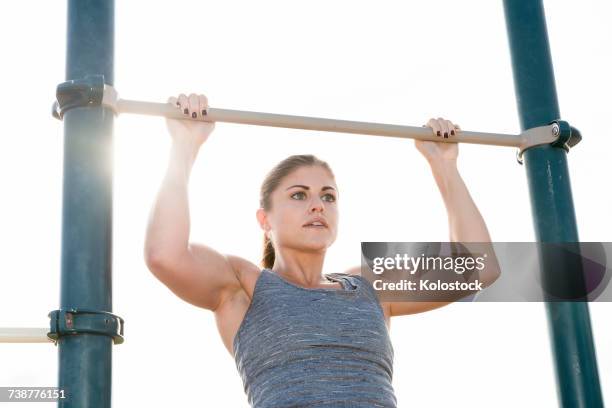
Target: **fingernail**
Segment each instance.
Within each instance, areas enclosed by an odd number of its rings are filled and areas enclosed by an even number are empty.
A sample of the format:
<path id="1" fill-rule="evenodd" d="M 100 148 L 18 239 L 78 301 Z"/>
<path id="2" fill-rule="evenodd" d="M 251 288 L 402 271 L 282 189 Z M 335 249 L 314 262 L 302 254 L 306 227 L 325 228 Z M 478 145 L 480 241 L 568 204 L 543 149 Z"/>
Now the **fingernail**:
<path id="1" fill-rule="evenodd" d="M 207 111 L 206 110 L 202 110 L 202 115 L 205 116 L 207 115 Z"/>
<path id="2" fill-rule="evenodd" d="M 177 106 L 180 106 L 180 102 L 178 100 L 176 103 Z"/>
<path id="3" fill-rule="evenodd" d="M 437 136 L 441 136 L 441 132 L 439 131 L 437 131 Z"/>
<path id="4" fill-rule="evenodd" d="M 451 130 L 451 135 L 455 135 L 455 131 L 453 130 Z"/>
<path id="5" fill-rule="evenodd" d="M 444 135 L 445 138 L 448 138 L 448 132 L 445 132 Z"/>
<path id="6" fill-rule="evenodd" d="M 192 114 L 192 118 L 194 118 L 194 120 L 197 116 L 196 112 L 193 112 Z"/>
<path id="7" fill-rule="evenodd" d="M 184 114 L 188 114 L 189 112 L 188 113 L 188 108 L 185 108 L 184 110 Z"/>

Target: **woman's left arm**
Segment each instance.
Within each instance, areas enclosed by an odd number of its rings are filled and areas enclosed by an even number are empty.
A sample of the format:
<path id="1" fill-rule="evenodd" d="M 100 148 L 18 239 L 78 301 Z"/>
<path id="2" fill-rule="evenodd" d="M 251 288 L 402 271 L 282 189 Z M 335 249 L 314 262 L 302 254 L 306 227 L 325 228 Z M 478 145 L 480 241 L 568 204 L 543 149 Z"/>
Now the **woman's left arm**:
<path id="1" fill-rule="evenodd" d="M 450 242 L 457 242 L 472 254 L 486 252 L 488 257 L 486 267 L 478 276 L 484 287 L 490 286 L 500 275 L 499 266 L 491 243 L 491 239 L 485 222 L 481 215 L 457 169 L 456 163 L 447 162 L 441 162 L 432 166 L 432 172 L 437 183 L 447 210 L 450 238 Z"/>
<path id="2" fill-rule="evenodd" d="M 450 235 L 450 242 L 460 242 L 468 250 L 477 248 L 468 243 L 480 243 L 477 247 L 478 252 L 483 250 L 483 244 L 490 243 L 491 239 L 486 225 L 463 180 L 460 175 L 457 167 L 458 143 L 436 142 L 431 141 L 415 140 L 415 146 L 423 155 L 430 165 L 433 175 L 443 199 L 447 211 Z M 447 302 L 389 302 L 389 315 L 395 316 L 422 312 L 440 307 L 453 302 L 448 300 Z M 430 127 L 435 135 L 451 140 L 460 130 L 459 126 L 442 118 L 432 119 L 424 127 Z M 489 286 L 499 277 L 500 271 L 492 246 L 485 245 L 492 256 L 488 257 L 487 266 L 479 275 L 479 280 L 483 283 L 483 287 Z"/>
<path id="3" fill-rule="evenodd" d="M 443 159 L 431 164 L 431 168 L 433 176 L 437 184 L 447 211 L 450 239 L 453 242 L 491 242 L 491 238 L 484 220 L 472 198 L 458 170 L 456 160 L 445 160 Z"/>
<path id="4" fill-rule="evenodd" d="M 449 143 L 415 140 L 415 145 L 429 163 L 433 175 L 443 199 L 448 215 L 451 242 L 490 242 L 491 239 L 485 223 L 464 182 L 460 175 L 457 167 L 458 143 Z M 450 140 L 461 131 L 459 126 L 441 118 L 435 119 L 431 118 L 426 126 L 430 127 L 435 134 Z"/>

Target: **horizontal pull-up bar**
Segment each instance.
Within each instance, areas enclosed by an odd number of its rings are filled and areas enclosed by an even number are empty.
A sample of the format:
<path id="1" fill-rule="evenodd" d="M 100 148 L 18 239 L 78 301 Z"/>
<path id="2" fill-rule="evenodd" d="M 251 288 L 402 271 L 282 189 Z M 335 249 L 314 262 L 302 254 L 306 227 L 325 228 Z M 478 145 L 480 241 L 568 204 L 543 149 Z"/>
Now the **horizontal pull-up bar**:
<path id="1" fill-rule="evenodd" d="M 45 328 L 0 328 L 0 343 L 43 343 L 52 342 L 54 341 L 47 336 L 49 329 Z"/>
<path id="2" fill-rule="evenodd" d="M 311 130 L 370 135 L 448 142 L 456 142 L 519 147 L 522 143 L 521 135 L 516 135 L 463 131 L 459 131 L 453 139 L 446 139 L 433 135 L 430 128 L 399 125 L 321 118 L 267 113 L 213 108 L 207 108 L 205 116 L 196 119 L 187 116 L 175 105 L 167 103 L 159 103 L 117 99 L 113 105 L 116 113 L 127 113 L 147 115 L 162 116 L 170 118 L 212 122 L 221 122 Z M 553 142 L 552 125 L 544 127 L 538 132 L 549 134 L 546 143 Z"/>
<path id="3" fill-rule="evenodd" d="M 523 151 L 532 146 L 558 143 L 564 126 L 557 121 L 545 126 L 531 128 L 518 135 L 467 131 L 460 130 L 452 138 L 444 138 L 434 135 L 430 128 L 321 118 L 213 108 L 207 108 L 205 115 L 194 118 L 187 116 L 174 104 L 149 102 L 121 99 L 113 87 L 105 84 L 102 76 L 89 76 L 85 79 L 68 81 L 59 85 L 57 91 L 57 101 L 54 105 L 53 115 L 61 119 L 66 110 L 81 106 L 106 106 L 117 114 L 126 113 L 159 116 L 178 119 L 211 122 L 220 122 L 334 132 L 405 138 L 451 143 L 468 143 L 514 147 L 519 148 L 518 156 L 519 162 Z M 567 125 L 568 131 L 560 144 L 567 151 L 580 140 L 579 132 Z"/>

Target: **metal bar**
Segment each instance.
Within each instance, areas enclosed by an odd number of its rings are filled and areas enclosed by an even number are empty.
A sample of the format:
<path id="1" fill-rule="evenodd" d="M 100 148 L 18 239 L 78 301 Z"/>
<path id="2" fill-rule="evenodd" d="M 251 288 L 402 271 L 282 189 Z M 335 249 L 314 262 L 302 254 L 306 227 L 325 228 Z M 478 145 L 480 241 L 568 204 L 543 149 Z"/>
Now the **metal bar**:
<path id="1" fill-rule="evenodd" d="M 71 108 L 64 116 L 64 150 L 60 305 L 62 309 L 79 308 L 112 312 L 111 276 L 112 266 L 112 127 L 115 113 L 103 106 Z M 70 394 L 66 400 L 59 400 L 58 407 L 74 407 L 107 408 L 111 406 L 111 384 L 112 338 L 106 335 L 82 333 L 75 335 L 63 336 L 58 339 L 59 360 L 59 387 L 67 389 Z M 113 84 L 114 30 L 114 0 L 68 0 L 66 80 L 81 78 L 91 74 L 102 74 L 108 84 Z"/>
<path id="2" fill-rule="evenodd" d="M 405 138 L 447 142 L 455 142 L 516 147 L 520 147 L 523 140 L 522 135 L 461 131 L 456 135 L 446 139 L 433 135 L 430 128 L 377 123 L 342 120 L 247 111 L 211 108 L 207 109 L 207 114 L 203 118 L 193 119 L 182 113 L 176 106 L 170 104 L 118 99 L 116 103 L 117 113 L 127 113 L 160 116 L 179 119 L 188 119 L 212 122 L 221 122 L 311 130 Z"/>
<path id="3" fill-rule="evenodd" d="M 0 328 L 0 343 L 45 343 L 52 342 L 52 340 L 46 336 L 50 329 L 46 328 Z"/>
<path id="4" fill-rule="evenodd" d="M 542 0 L 504 0 L 504 9 L 512 61 L 516 97 L 522 129 L 527 129 L 547 123 L 560 117 L 544 11 Z M 592 408 L 603 407 L 603 403 L 588 307 L 588 302 L 547 302 L 546 307 L 554 357 L 560 406 Z M 535 234 L 539 242 L 579 242 L 567 163 L 566 152 L 561 148 L 547 145 L 534 147 L 525 151 L 524 158 L 530 194 Z M 545 266 L 551 263 L 543 254 L 542 263 L 546 279 L 559 279 L 560 275 Z"/>
<path id="5" fill-rule="evenodd" d="M 267 113 L 224 109 L 209 108 L 203 121 L 233 123 L 254 125 L 347 133 L 418 139 L 439 141 L 473 143 L 518 147 L 521 139 L 520 135 L 516 135 L 462 131 L 455 138 L 445 140 L 432 135 L 431 129 L 420 127 L 332 119 Z M 190 119 L 171 105 L 167 104 L 119 100 L 120 112 L 158 115 L 180 119 Z"/>

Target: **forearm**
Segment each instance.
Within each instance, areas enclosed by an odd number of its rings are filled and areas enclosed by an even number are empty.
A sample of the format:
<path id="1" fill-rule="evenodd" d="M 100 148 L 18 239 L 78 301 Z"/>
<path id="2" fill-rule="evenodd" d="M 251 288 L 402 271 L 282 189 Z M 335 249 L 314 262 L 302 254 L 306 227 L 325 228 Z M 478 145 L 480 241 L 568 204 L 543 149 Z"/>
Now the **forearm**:
<path id="1" fill-rule="evenodd" d="M 458 171 L 457 167 L 456 160 L 449 160 L 431 164 L 432 172 L 440 191 L 447 211 L 448 217 L 450 236 L 450 241 L 455 242 L 490 242 L 491 239 L 485 223 L 468 190 Z"/>
<path id="2" fill-rule="evenodd" d="M 484 221 L 457 169 L 455 160 L 432 165 L 432 170 L 447 209 L 451 242 L 460 242 L 462 246 L 473 254 L 488 254 L 486 262 L 486 268 L 475 276 L 487 287 L 500 276 L 500 268 L 491 240 L 488 230 Z M 469 243 L 488 243 L 475 246 Z"/>
<path id="3" fill-rule="evenodd" d="M 167 170 L 163 181 L 150 212 L 149 216 L 145 242 L 145 257 L 158 259 L 165 257 L 169 257 L 187 250 L 190 230 L 190 220 L 188 198 L 188 183 L 194 160 L 197 152 L 187 146 L 174 143 L 172 146 Z"/>

